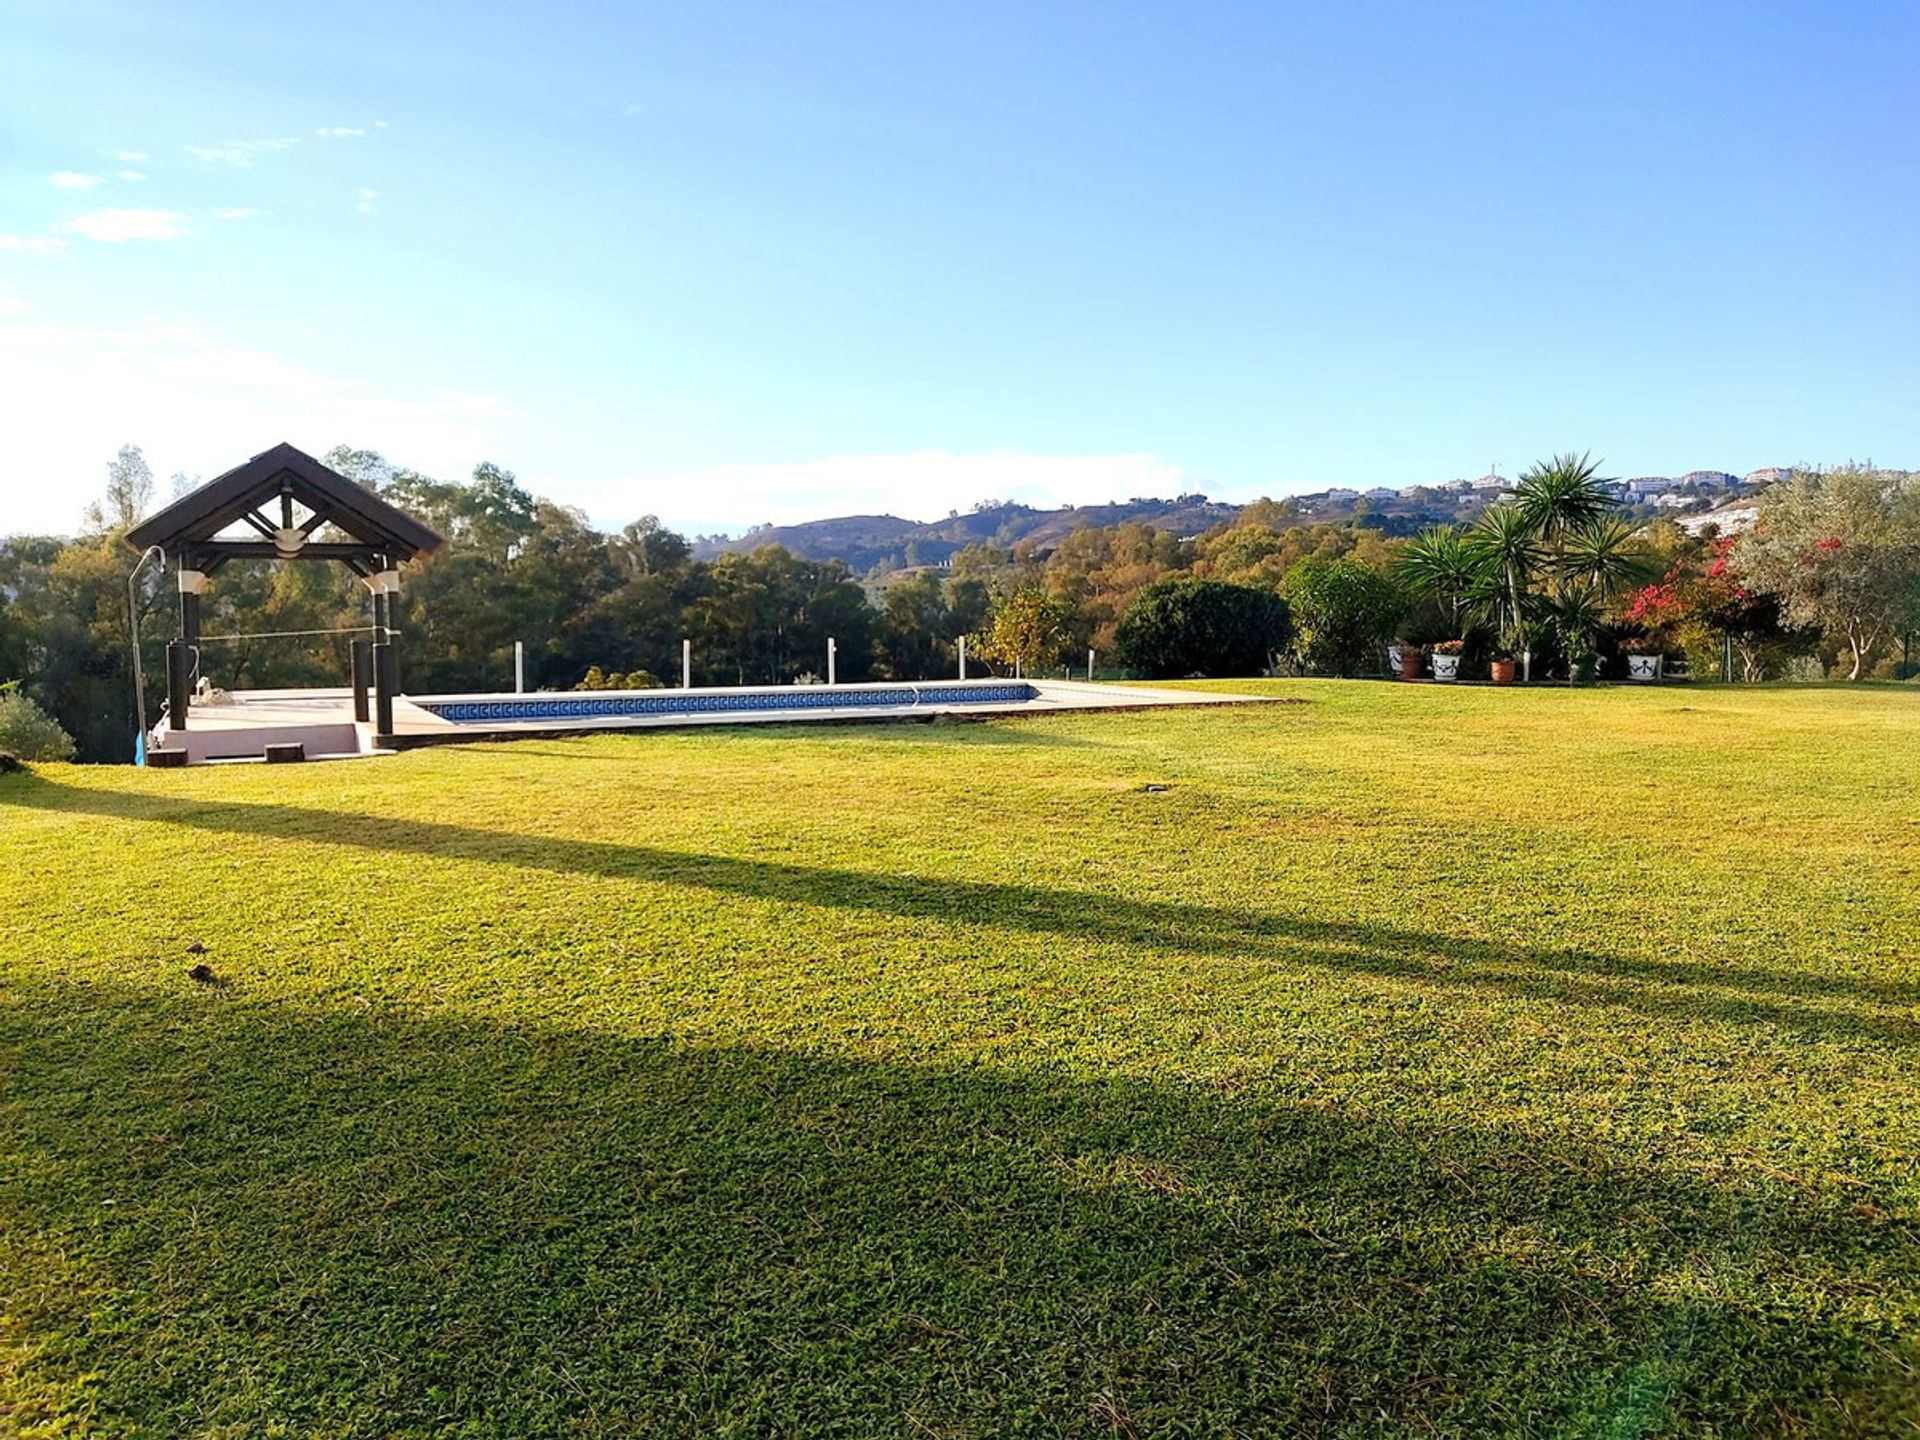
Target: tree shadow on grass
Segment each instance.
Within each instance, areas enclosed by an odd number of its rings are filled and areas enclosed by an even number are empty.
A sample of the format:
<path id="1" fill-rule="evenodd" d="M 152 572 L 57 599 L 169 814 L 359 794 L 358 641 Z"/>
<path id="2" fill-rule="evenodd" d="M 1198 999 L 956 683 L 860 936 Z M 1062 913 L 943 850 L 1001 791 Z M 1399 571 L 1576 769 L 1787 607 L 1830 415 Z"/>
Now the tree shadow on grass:
<path id="1" fill-rule="evenodd" d="M 8 1306 L 0 1336 L 0 1424 L 55 1427 L 63 1406 L 111 1433 L 827 1435 L 1868 1433 L 1904 1402 L 1889 1371 L 1914 1278 L 1899 1236 L 1850 1212 L 1854 1194 L 1702 1173 L 1554 1134 L 1421 1126 L 1243 1091 L 992 1069 L 944 1070 L 762 1048 L 687 1048 L 659 1038 L 248 1001 L 244 995 L 40 980 L 0 991 L 1 1270 Z"/>
<path id="2" fill-rule="evenodd" d="M 336 813 L 288 805 L 201 800 L 64 786 L 23 774 L 0 781 L 0 804 L 187 826 L 212 832 L 304 841 L 524 867 L 558 873 L 686 886 L 745 898 L 934 920 L 953 920 L 1256 963 L 1270 963 L 1403 979 L 1461 991 L 1529 996 L 1580 1005 L 1614 1006 L 1665 1017 L 1690 1014 L 1716 1022 L 1771 1024 L 1813 1038 L 1849 1038 L 1905 1047 L 1920 1043 L 1920 984 L 1753 965 L 1723 966 L 1561 947 L 1536 947 L 1390 926 L 1018 884 L 863 872 L 616 843 L 499 832 L 433 821 L 359 815 L 347 826 Z"/>

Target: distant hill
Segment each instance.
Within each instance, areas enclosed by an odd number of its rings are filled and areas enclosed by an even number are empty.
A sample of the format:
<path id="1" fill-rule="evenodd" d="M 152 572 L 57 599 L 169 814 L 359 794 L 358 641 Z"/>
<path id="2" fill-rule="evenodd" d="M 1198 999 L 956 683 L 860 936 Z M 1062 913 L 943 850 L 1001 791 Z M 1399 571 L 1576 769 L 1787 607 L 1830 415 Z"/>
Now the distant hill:
<path id="1" fill-rule="evenodd" d="M 1246 507 L 1188 493 L 1171 499 L 1139 498 L 1110 504 L 1040 509 L 1016 503 L 988 502 L 942 520 L 919 522 L 890 515 L 849 516 L 782 526 L 762 526 L 738 537 L 712 536 L 697 538 L 693 554 L 700 559 L 777 544 L 808 560 L 843 560 L 856 574 L 881 575 L 894 570 L 942 564 L 967 545 L 984 543 L 1008 549 L 1022 540 L 1047 549 L 1076 529 L 1142 523 L 1183 536 L 1197 535 L 1238 519 Z M 1290 497 L 1294 524 L 1356 522 L 1401 537 L 1438 522 L 1468 523 L 1510 491 L 1507 480 L 1492 474 L 1479 480 L 1358 491 L 1338 488 Z M 1649 476 L 1629 482 L 1609 482 L 1622 503 L 1642 516 L 1699 511 L 1760 490 L 1776 472 L 1759 472 L 1744 479 L 1717 471 L 1695 471 L 1676 479 Z"/>
<path id="2" fill-rule="evenodd" d="M 970 544 L 985 543 L 1007 548 L 1024 539 L 1042 545 L 1054 543 L 1075 529 L 1138 522 L 1184 535 L 1197 534 L 1236 518 L 1244 507 L 1209 500 L 1201 494 L 1167 499 L 1142 498 L 1104 505 L 1039 509 L 1015 503 L 989 504 L 933 522 L 917 522 L 890 515 L 840 517 L 791 525 L 758 527 L 739 537 L 702 537 L 693 547 L 696 558 L 708 559 L 725 552 L 744 552 L 776 543 L 803 557 L 816 560 L 841 559 L 857 572 L 941 563 Z"/>

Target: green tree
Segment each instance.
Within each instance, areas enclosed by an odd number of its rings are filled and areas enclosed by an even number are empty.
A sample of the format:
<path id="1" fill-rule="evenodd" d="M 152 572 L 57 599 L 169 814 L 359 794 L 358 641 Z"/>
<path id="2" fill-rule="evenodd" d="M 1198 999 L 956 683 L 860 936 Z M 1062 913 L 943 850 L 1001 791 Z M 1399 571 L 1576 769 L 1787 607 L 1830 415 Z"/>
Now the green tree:
<path id="1" fill-rule="evenodd" d="M 970 650 L 983 660 L 1010 668 L 1017 675 L 1030 675 L 1046 667 L 1063 663 L 1072 642 L 1073 611 L 1069 605 L 1038 586 L 1029 586 L 1012 592 L 995 607 L 983 633 L 970 643 Z"/>
<path id="2" fill-rule="evenodd" d="M 648 515 L 627 525 L 613 544 L 628 574 L 644 576 L 677 570 L 688 564 L 691 548 L 685 538 L 664 527 L 656 516 Z"/>
<path id="3" fill-rule="evenodd" d="M 1294 654 L 1300 666 L 1311 672 L 1350 676 L 1369 668 L 1406 610 L 1406 596 L 1392 579 L 1353 559 L 1329 560 L 1315 557 L 1302 561 L 1289 571 L 1280 590 L 1291 616 Z"/>
<path id="4" fill-rule="evenodd" d="M 122 445 L 109 467 L 105 499 L 89 508 L 88 519 L 91 530 L 120 534 L 131 528 L 147 511 L 153 498 L 154 484 L 152 473 L 138 445 Z"/>
<path id="5" fill-rule="evenodd" d="M 1839 638 L 1851 654 L 1850 679 L 1859 679 L 1878 647 L 1920 622 L 1920 488 L 1911 476 L 1858 465 L 1821 473 L 1804 473 L 1766 492 L 1753 532 L 1739 538 L 1733 560 L 1756 590 L 1776 596 L 1790 625 L 1819 628 Z"/>
<path id="6" fill-rule="evenodd" d="M 1275 655 L 1285 650 L 1290 637 L 1287 603 L 1270 589 L 1178 576 L 1148 586 L 1135 597 L 1120 619 L 1116 639 L 1118 658 L 1127 669 L 1146 678 L 1241 676 L 1259 674 L 1271 667 Z"/>
<path id="7" fill-rule="evenodd" d="M 689 627 L 702 673 L 735 683 L 787 683 L 803 673 L 824 674 L 826 667 L 826 642 L 831 637 L 837 642 L 839 679 L 854 680 L 866 676 L 872 664 L 873 612 L 860 588 L 840 561 L 814 562 L 797 557 L 780 545 L 768 545 L 746 554 L 729 553 L 719 556 L 709 569 L 709 585 L 689 609 Z"/>
<path id="8" fill-rule="evenodd" d="M 941 580 L 934 572 L 924 571 L 888 586 L 882 602 L 878 646 L 884 672 L 894 679 L 923 680 L 950 673 L 949 651 L 946 642 L 947 608 Z"/>

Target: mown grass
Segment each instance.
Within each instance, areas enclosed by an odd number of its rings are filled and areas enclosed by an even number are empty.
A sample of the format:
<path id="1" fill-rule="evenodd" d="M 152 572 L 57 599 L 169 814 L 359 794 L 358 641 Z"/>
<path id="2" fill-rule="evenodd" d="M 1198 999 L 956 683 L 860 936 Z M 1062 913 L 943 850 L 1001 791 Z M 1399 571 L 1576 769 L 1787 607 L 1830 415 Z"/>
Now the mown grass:
<path id="1" fill-rule="evenodd" d="M 43 767 L 0 788 L 0 1433 L 35 1435 L 1698 1435 L 1913 1433 L 1919 1419 L 1920 695 L 1886 689 L 1515 692 L 1325 682 L 1261 686 L 1297 704 L 917 727 L 711 731 L 443 749 L 348 765 L 160 772 Z"/>

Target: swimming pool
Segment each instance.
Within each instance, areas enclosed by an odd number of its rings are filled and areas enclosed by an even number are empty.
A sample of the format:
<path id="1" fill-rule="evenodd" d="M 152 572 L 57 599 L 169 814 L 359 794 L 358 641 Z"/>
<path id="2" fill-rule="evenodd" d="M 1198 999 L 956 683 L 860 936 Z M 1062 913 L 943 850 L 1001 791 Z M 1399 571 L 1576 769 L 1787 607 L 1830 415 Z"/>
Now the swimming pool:
<path id="1" fill-rule="evenodd" d="M 393 735 L 377 738 L 370 723 L 356 718 L 350 689 L 236 692 L 193 706 L 184 732 L 157 725 L 147 743 L 184 749 L 189 765 L 221 760 L 259 760 L 269 745 L 300 744 L 308 757 L 372 754 L 427 745 L 502 740 L 581 732 L 766 724 L 910 722 L 949 718 L 995 718 L 1065 712 L 1247 703 L 1255 697 L 1214 692 L 1064 681 L 987 678 L 964 681 L 595 692 L 476 693 L 395 696 Z"/>
<path id="2" fill-rule="evenodd" d="M 911 713 L 922 708 L 1026 704 L 1040 698 L 1038 687 L 1025 681 L 984 680 L 854 685 L 763 687 L 724 689 L 543 693 L 516 695 L 432 696 L 414 697 L 411 703 L 453 725 L 488 725 L 559 720 L 570 721 L 623 718 L 656 718 L 879 710 Z"/>

